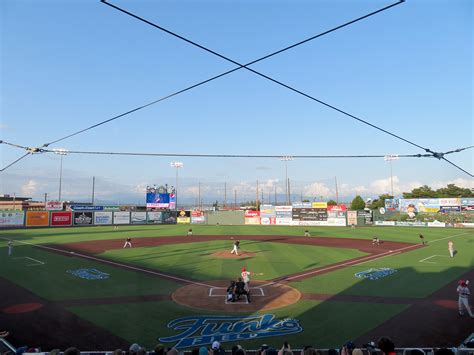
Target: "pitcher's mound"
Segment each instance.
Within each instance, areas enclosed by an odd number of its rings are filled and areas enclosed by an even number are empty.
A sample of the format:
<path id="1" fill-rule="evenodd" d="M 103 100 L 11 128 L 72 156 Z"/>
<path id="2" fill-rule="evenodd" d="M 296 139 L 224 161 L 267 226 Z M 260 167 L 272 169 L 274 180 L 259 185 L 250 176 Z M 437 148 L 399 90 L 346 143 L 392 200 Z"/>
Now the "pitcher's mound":
<path id="1" fill-rule="evenodd" d="M 172 294 L 172 298 L 176 303 L 193 308 L 216 311 L 235 312 L 249 312 L 262 311 L 285 307 L 299 301 L 301 295 L 299 291 L 287 285 L 279 284 L 270 284 L 264 281 L 252 281 L 250 295 L 251 302 L 247 303 L 247 298 L 243 295 L 238 302 L 230 302 L 226 303 L 226 289 L 230 281 L 210 281 L 206 282 L 209 286 L 202 284 L 190 284 L 177 290 Z"/>
<path id="2" fill-rule="evenodd" d="M 244 252 L 239 252 L 239 255 L 231 254 L 230 251 L 220 251 L 210 254 L 212 256 L 218 258 L 225 258 L 225 259 L 229 258 L 233 259 L 236 258 L 249 257 L 253 257 L 257 254 L 253 252 L 248 252 L 242 251 Z"/>

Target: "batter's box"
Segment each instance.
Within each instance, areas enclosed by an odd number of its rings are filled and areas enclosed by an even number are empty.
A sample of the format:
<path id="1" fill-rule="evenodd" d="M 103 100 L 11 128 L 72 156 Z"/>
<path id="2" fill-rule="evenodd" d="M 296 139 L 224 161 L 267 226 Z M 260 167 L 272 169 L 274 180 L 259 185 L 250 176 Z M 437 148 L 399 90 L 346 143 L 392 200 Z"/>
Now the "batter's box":
<path id="1" fill-rule="evenodd" d="M 218 287 L 211 287 L 209 290 L 209 297 L 226 297 L 227 295 L 226 288 Z M 253 288 L 250 288 L 250 293 L 252 297 L 264 297 L 265 295 L 264 291 L 262 287 L 257 287 Z"/>

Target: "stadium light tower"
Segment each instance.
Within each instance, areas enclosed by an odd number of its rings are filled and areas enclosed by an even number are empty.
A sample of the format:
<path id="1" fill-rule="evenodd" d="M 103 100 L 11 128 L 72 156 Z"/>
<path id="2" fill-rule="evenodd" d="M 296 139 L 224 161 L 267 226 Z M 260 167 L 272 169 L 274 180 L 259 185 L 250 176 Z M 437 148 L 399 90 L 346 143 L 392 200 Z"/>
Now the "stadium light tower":
<path id="1" fill-rule="evenodd" d="M 285 162 L 285 190 L 286 196 L 285 198 L 287 206 L 290 202 L 289 202 L 288 183 L 288 172 L 287 165 L 288 161 L 292 161 L 294 157 L 290 156 L 282 156 L 280 159 L 280 160 Z"/>
<path id="2" fill-rule="evenodd" d="M 53 149 L 54 153 L 60 155 L 60 169 L 59 182 L 59 186 L 58 201 L 61 201 L 62 181 L 62 177 L 63 163 L 63 157 L 68 154 L 66 149 Z"/>
<path id="3" fill-rule="evenodd" d="M 171 167 L 173 167 L 176 169 L 176 173 L 175 190 L 175 210 L 177 211 L 178 193 L 178 172 L 179 168 L 182 168 L 184 164 L 181 162 L 171 162 Z"/>
<path id="4" fill-rule="evenodd" d="M 391 192 L 392 198 L 394 197 L 393 182 L 393 174 L 392 161 L 397 160 L 399 160 L 399 156 L 397 155 L 391 154 L 393 155 L 385 155 L 384 158 L 385 161 L 389 161 L 390 163 L 391 181 Z"/>

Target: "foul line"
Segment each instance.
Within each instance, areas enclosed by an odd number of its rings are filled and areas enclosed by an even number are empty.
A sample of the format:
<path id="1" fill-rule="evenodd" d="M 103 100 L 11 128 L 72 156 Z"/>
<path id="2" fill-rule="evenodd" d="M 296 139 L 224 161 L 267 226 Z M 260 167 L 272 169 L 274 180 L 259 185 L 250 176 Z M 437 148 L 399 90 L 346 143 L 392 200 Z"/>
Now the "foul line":
<path id="1" fill-rule="evenodd" d="M 362 264 L 371 261 L 384 258 L 390 256 L 400 254 L 404 250 L 409 249 L 420 246 L 420 244 L 414 244 L 409 246 L 382 253 L 380 254 L 367 256 L 359 259 L 344 263 L 335 265 L 329 266 L 325 268 L 319 269 L 302 274 L 270 282 L 259 287 L 267 287 L 282 281 L 289 281 L 304 277 L 310 275 L 315 275 L 320 273 L 326 271 L 338 268 L 342 268 L 348 266 L 353 266 Z M 442 238 L 429 242 L 434 243 L 440 241 L 464 235 L 471 233 L 466 232 Z"/>
<path id="2" fill-rule="evenodd" d="M 99 262 L 117 266 L 137 271 L 139 271 L 163 277 L 172 279 L 191 284 L 199 285 L 207 287 L 214 287 L 214 286 L 198 282 L 185 279 L 179 277 L 166 274 L 136 267 L 107 260 L 108 259 L 102 259 L 87 255 L 68 251 L 56 248 L 44 246 L 39 244 L 35 244 L 27 242 L 17 240 L 16 242 L 29 245 L 36 247 L 63 253 L 80 257 L 87 259 L 93 260 Z M 0 237 L 2 239 L 9 240 L 8 238 Z"/>
<path id="3" fill-rule="evenodd" d="M 35 262 L 35 264 L 28 264 L 25 266 L 31 266 L 44 265 L 45 263 L 41 261 L 28 257 L 17 257 L 13 259 L 28 259 Z"/>

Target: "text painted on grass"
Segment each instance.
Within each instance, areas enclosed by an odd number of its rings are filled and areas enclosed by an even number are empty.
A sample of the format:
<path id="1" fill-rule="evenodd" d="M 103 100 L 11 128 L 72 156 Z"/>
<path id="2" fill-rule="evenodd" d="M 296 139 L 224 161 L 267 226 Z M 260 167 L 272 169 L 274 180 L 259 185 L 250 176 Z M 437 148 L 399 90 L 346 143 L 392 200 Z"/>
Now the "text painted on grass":
<path id="1" fill-rule="evenodd" d="M 265 315 L 244 317 L 234 316 L 193 316 L 178 318 L 168 323 L 167 327 L 180 332 L 178 335 L 159 338 L 159 341 L 167 343 L 172 342 L 177 342 L 174 347 L 179 348 L 197 347 L 210 344 L 216 341 L 223 343 L 228 342 L 250 340 L 259 338 L 279 336 L 298 333 L 304 330 L 296 319 L 276 319 L 273 314 L 263 314 Z"/>
<path id="2" fill-rule="evenodd" d="M 102 272 L 96 269 L 90 268 L 89 269 L 85 269 L 67 270 L 66 272 L 83 279 L 92 280 L 100 280 L 109 278 L 110 275 L 108 273 Z"/>
<path id="3" fill-rule="evenodd" d="M 371 268 L 371 269 L 356 273 L 355 276 L 358 278 L 373 280 L 377 280 L 388 276 L 398 271 L 396 269 L 388 268 Z"/>

